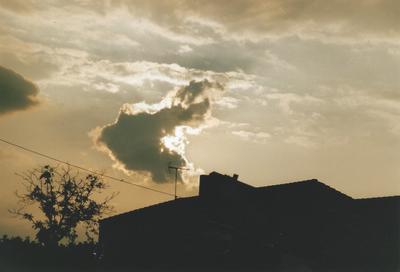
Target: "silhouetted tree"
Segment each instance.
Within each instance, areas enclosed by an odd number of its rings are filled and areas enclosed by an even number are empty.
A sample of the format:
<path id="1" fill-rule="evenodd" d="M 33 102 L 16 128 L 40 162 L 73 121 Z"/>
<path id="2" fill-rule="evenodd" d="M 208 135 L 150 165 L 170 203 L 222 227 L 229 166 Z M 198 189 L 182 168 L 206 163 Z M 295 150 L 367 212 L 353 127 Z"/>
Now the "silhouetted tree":
<path id="1" fill-rule="evenodd" d="M 37 232 L 36 237 L 39 242 L 44 245 L 58 245 L 62 239 L 66 238 L 71 244 L 75 241 L 77 237 L 76 229 L 79 223 L 83 223 L 85 227 L 85 233 L 88 240 L 92 242 L 94 238 L 98 233 L 98 221 L 103 215 L 112 211 L 112 207 L 108 204 L 115 195 L 114 193 L 107 197 L 102 201 L 97 201 L 93 199 L 94 195 L 102 191 L 107 186 L 100 177 L 90 174 L 82 177 L 79 173 L 72 171 L 69 167 L 60 169 L 46 165 L 46 166 L 26 172 L 20 175 L 23 180 L 25 188 L 25 192 L 21 194 L 16 193 L 22 207 L 9 211 L 29 221 Z M 35 216 L 31 213 L 26 211 L 26 207 L 37 204 L 43 216 Z"/>

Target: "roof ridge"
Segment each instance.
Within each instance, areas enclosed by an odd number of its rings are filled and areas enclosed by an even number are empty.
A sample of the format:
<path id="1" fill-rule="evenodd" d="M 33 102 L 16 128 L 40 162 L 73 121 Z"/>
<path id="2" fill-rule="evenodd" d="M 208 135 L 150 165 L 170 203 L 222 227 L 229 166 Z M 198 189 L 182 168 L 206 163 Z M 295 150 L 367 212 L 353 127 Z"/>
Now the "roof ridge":
<path id="1" fill-rule="evenodd" d="M 151 205 L 146 206 L 136 209 L 121 213 L 110 216 L 106 218 L 101 219 L 100 221 L 103 221 L 115 218 L 116 217 L 127 215 L 133 213 L 139 212 L 149 208 L 157 207 L 159 206 L 166 205 L 173 202 L 178 201 L 190 199 L 194 199 L 198 197 L 199 196 L 191 196 L 189 197 L 183 197 L 167 201 L 154 204 L 149 204 Z"/>
<path id="2" fill-rule="evenodd" d="M 309 179 L 305 180 L 295 181 L 285 183 L 281 183 L 277 184 L 267 185 L 258 187 L 254 187 L 257 189 L 273 187 L 282 186 L 293 184 L 299 183 L 314 182 L 319 182 L 318 179 Z"/>
<path id="3" fill-rule="evenodd" d="M 267 189 L 272 188 L 283 187 L 294 184 L 307 183 L 313 183 L 318 184 L 326 188 L 339 194 L 348 198 L 353 199 L 353 198 L 329 185 L 325 184 L 327 183 L 322 182 L 317 179 L 307 179 L 309 180 L 304 180 L 291 182 L 287 183 L 270 185 L 261 187 L 256 187 L 256 189 Z"/>
<path id="4" fill-rule="evenodd" d="M 322 185 L 330 189 L 330 190 L 334 190 L 333 191 L 338 193 L 348 198 L 353 199 L 351 196 L 349 196 L 346 194 L 338 190 L 333 187 L 332 187 L 329 185 L 328 185 L 325 183 L 318 180 L 316 180 L 317 183 Z"/>
<path id="5" fill-rule="evenodd" d="M 396 198 L 400 198 L 400 195 L 390 195 L 389 196 L 385 196 L 371 197 L 367 197 L 357 198 L 354 200 L 374 200 L 381 199 Z"/>

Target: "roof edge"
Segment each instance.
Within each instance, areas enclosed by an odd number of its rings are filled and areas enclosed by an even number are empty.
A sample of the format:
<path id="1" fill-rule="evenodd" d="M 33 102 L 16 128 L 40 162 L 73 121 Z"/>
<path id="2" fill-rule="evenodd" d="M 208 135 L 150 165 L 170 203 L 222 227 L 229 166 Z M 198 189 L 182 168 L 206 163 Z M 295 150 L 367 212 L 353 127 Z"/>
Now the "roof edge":
<path id="1" fill-rule="evenodd" d="M 178 202 L 183 200 L 194 199 L 198 198 L 200 196 L 191 196 L 189 197 L 183 197 L 167 201 L 154 204 L 146 206 L 136 209 L 121 213 L 110 216 L 99 220 L 100 223 L 106 221 L 111 220 L 116 217 L 124 216 L 130 214 L 131 214 L 142 211 L 147 209 L 164 205 L 178 201 Z"/>

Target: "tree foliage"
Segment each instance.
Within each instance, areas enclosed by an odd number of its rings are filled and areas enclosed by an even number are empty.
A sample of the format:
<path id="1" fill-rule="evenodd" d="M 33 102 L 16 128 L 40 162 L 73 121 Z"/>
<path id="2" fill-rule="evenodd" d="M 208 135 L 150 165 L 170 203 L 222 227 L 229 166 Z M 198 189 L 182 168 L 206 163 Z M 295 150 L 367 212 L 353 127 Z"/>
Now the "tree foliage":
<path id="1" fill-rule="evenodd" d="M 26 172 L 20 175 L 23 180 L 23 184 L 26 191 L 22 194 L 17 193 L 21 207 L 10 211 L 12 213 L 17 215 L 30 222 L 36 231 L 36 238 L 41 244 L 48 245 L 58 245 L 64 238 L 73 244 L 77 237 L 77 227 L 81 222 L 85 227 L 85 233 L 88 241 L 93 241 L 94 237 L 98 234 L 98 221 L 104 215 L 111 212 L 112 208 L 109 204 L 110 200 L 116 195 L 114 193 L 107 197 L 101 201 L 96 201 L 93 197 L 107 187 L 105 183 L 99 176 L 90 174 L 85 176 L 73 171 L 68 167 L 60 169 L 48 165 Z M 27 207 L 37 204 L 43 216 L 36 216 L 32 213 L 27 211 Z"/>

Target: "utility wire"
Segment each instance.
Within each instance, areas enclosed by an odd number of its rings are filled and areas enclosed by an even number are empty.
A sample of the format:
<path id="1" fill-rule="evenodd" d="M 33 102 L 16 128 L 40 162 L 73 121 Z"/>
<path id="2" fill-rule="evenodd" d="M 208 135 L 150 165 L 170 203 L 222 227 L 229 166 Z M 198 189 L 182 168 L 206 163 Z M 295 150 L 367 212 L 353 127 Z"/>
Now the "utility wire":
<path id="1" fill-rule="evenodd" d="M 87 172 L 100 176 L 107 178 L 111 180 L 120 182 L 147 190 L 155 192 L 166 195 L 175 197 L 175 194 L 159 190 L 149 187 L 130 182 L 123 179 L 121 179 L 94 171 L 75 164 L 72 164 L 67 162 L 50 156 L 45 154 L 25 147 L 11 142 L 0 138 L 0 141 L 7 144 L 18 148 L 36 155 L 67 165 L 81 170 Z"/>

